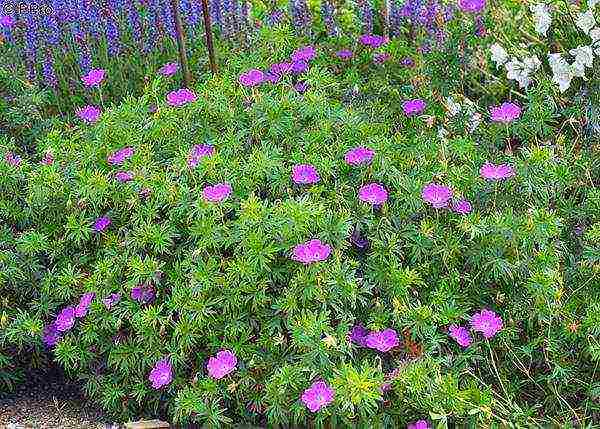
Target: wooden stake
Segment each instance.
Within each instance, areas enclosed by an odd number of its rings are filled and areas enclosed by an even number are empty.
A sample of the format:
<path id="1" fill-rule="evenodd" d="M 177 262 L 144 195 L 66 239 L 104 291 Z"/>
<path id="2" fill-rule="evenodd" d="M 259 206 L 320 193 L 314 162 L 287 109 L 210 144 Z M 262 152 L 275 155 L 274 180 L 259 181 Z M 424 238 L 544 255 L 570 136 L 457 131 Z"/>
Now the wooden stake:
<path id="1" fill-rule="evenodd" d="M 179 10 L 179 0 L 171 0 L 171 5 L 173 13 L 174 20 L 176 32 L 180 63 L 182 68 L 184 87 L 190 88 L 191 84 L 191 75 L 188 64 L 187 54 L 185 41 L 181 17 Z"/>
<path id="2" fill-rule="evenodd" d="M 204 22 L 206 43 L 209 55 L 210 66 L 212 71 L 213 75 L 217 75 L 217 68 L 213 43 L 212 34 L 212 27 L 207 0 L 201 0 L 202 6 Z"/>

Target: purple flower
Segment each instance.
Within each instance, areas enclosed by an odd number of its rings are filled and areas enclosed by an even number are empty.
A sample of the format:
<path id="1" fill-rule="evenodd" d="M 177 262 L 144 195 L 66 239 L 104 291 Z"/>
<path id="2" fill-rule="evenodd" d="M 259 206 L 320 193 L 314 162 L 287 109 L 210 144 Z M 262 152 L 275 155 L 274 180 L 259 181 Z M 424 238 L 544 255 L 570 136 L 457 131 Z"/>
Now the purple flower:
<path id="1" fill-rule="evenodd" d="M 52 346 L 56 345 L 61 338 L 60 332 L 57 327 L 55 322 L 45 327 L 42 336 L 42 341 L 48 346 Z"/>
<path id="2" fill-rule="evenodd" d="M 501 180 L 506 179 L 515 175 L 515 171 L 511 165 L 505 164 L 496 165 L 491 163 L 485 163 L 480 169 L 480 175 L 484 178 L 490 180 Z"/>
<path id="3" fill-rule="evenodd" d="M 493 311 L 484 309 L 480 313 L 476 313 L 472 316 L 470 321 L 472 329 L 479 332 L 483 333 L 484 337 L 487 339 L 494 337 L 503 327 L 503 322 L 501 317 L 497 316 Z"/>
<path id="4" fill-rule="evenodd" d="M 401 60 L 400 64 L 406 67 L 412 68 L 415 64 L 415 61 L 411 58 L 410 57 L 406 57 Z"/>
<path id="5" fill-rule="evenodd" d="M 314 47 L 309 45 L 298 49 L 293 52 L 290 59 L 294 62 L 305 61 L 310 61 L 316 56 L 316 52 Z"/>
<path id="6" fill-rule="evenodd" d="M 382 46 L 386 41 L 383 36 L 368 34 L 364 34 L 359 37 L 359 42 L 364 45 L 374 49 L 376 49 Z"/>
<path id="7" fill-rule="evenodd" d="M 292 259 L 305 264 L 326 260 L 329 256 L 331 252 L 331 247 L 327 244 L 323 244 L 319 239 L 313 239 L 309 241 L 295 246 L 292 253 Z"/>
<path id="8" fill-rule="evenodd" d="M 514 103 L 509 102 L 505 102 L 499 106 L 495 106 L 490 109 L 491 120 L 495 122 L 499 122 L 507 124 L 519 118 L 522 112 L 522 110 L 520 106 Z"/>
<path id="9" fill-rule="evenodd" d="M 373 331 L 368 334 L 365 340 L 365 345 L 369 348 L 375 349 L 382 352 L 386 352 L 390 350 L 399 345 L 399 340 L 396 331 L 388 328 L 382 331 Z"/>
<path id="10" fill-rule="evenodd" d="M 390 59 L 391 57 L 392 56 L 388 53 L 384 53 L 386 52 L 382 53 L 378 53 L 374 54 L 373 59 L 374 63 L 378 65 L 380 65 L 384 63 Z"/>
<path id="11" fill-rule="evenodd" d="M 46 153 L 41 161 L 42 164 L 47 165 L 52 165 L 54 162 L 54 158 L 52 154 L 53 153 L 47 152 Z"/>
<path id="12" fill-rule="evenodd" d="M 220 379 L 233 372 L 236 368 L 237 363 L 237 359 L 234 353 L 228 350 L 224 350 L 217 353 L 215 357 L 210 357 L 208 361 L 207 366 L 209 376 L 215 379 Z"/>
<path id="13" fill-rule="evenodd" d="M 83 294 L 81 298 L 79 303 L 75 309 L 75 317 L 79 318 L 83 317 L 88 313 L 89 307 L 91 303 L 95 297 L 95 292 L 89 292 L 84 294 Z"/>
<path id="14" fill-rule="evenodd" d="M 126 160 L 132 157 L 134 153 L 134 147 L 125 147 L 111 154 L 107 158 L 107 162 L 111 165 L 120 165 Z"/>
<path id="15" fill-rule="evenodd" d="M 271 65 L 269 70 L 273 75 L 280 76 L 284 75 L 290 72 L 291 72 L 292 67 L 292 63 L 290 62 L 285 62 L 281 63 L 275 63 Z"/>
<path id="16" fill-rule="evenodd" d="M 470 213 L 472 209 L 472 207 L 469 201 L 464 199 L 461 199 L 453 204 L 452 206 L 452 210 L 456 213 L 462 214 L 465 215 Z"/>
<path id="17" fill-rule="evenodd" d="M 113 306 L 119 302 L 121 298 L 121 294 L 119 293 L 113 293 L 106 298 L 102 299 L 102 301 L 105 306 L 107 310 L 110 310 Z"/>
<path id="18" fill-rule="evenodd" d="M 169 77 L 173 76 L 177 71 L 179 67 L 178 63 L 174 62 L 170 62 L 172 63 L 167 63 L 162 66 L 158 71 L 158 73 L 164 76 Z"/>
<path id="19" fill-rule="evenodd" d="M 422 197 L 424 201 L 430 204 L 437 209 L 446 207 L 452 197 L 453 193 L 449 187 L 432 183 L 430 183 L 423 188 L 422 193 Z"/>
<path id="20" fill-rule="evenodd" d="M 138 285 L 131 290 L 131 298 L 136 301 L 142 304 L 148 304 L 154 301 L 156 294 L 154 288 L 150 285 Z"/>
<path id="21" fill-rule="evenodd" d="M 205 201 L 210 202 L 221 202 L 228 198 L 232 191 L 231 185 L 227 183 L 221 183 L 211 186 L 207 186 L 203 189 L 202 194 Z"/>
<path id="22" fill-rule="evenodd" d="M 103 81 L 105 77 L 105 70 L 101 69 L 92 69 L 85 75 L 81 77 L 81 79 L 86 87 L 90 87 L 99 86 Z"/>
<path id="23" fill-rule="evenodd" d="M 471 344 L 472 340 L 469 331 L 464 327 L 453 324 L 449 328 L 449 335 L 461 346 L 466 348 Z"/>
<path id="24" fill-rule="evenodd" d="M 309 388 L 304 391 L 301 397 L 301 400 L 310 411 L 314 413 L 318 411 L 332 402 L 334 398 L 334 390 L 323 381 L 316 381 Z"/>
<path id="25" fill-rule="evenodd" d="M 294 183 L 299 184 L 313 184 L 319 182 L 320 180 L 319 174 L 314 166 L 309 164 L 297 164 L 292 167 L 292 179 Z"/>
<path id="26" fill-rule="evenodd" d="M 115 178 L 120 182 L 127 182 L 132 180 L 134 176 L 133 172 L 127 171 L 120 171 L 115 174 Z"/>
<path id="27" fill-rule="evenodd" d="M 299 93 L 301 94 L 305 93 L 308 89 L 309 87 L 308 83 L 303 81 L 299 81 L 294 85 L 294 89 Z"/>
<path id="28" fill-rule="evenodd" d="M 299 75 L 307 71 L 309 66 L 308 62 L 304 61 L 296 61 L 292 63 L 292 65 L 291 70 L 293 74 Z"/>
<path id="29" fill-rule="evenodd" d="M 97 122 L 101 114 L 101 110 L 97 107 L 90 105 L 88 105 L 83 108 L 76 110 L 76 114 L 80 119 L 89 124 Z"/>
<path id="30" fill-rule="evenodd" d="M 22 161 L 21 157 L 11 152 L 7 152 L 4 157 L 6 162 L 10 165 L 14 167 L 16 167 L 20 165 Z"/>
<path id="31" fill-rule="evenodd" d="M 183 88 L 178 90 L 172 91 L 167 94 L 167 103 L 174 107 L 180 107 L 186 104 L 196 101 L 197 97 L 195 93 L 190 90 L 186 88 Z"/>
<path id="32" fill-rule="evenodd" d="M 265 81 L 265 75 L 263 71 L 256 69 L 252 69 L 244 73 L 239 76 L 239 82 L 244 86 L 249 87 L 253 87 L 259 85 Z"/>
<path id="33" fill-rule="evenodd" d="M 368 332 L 364 326 L 358 324 L 353 327 L 349 335 L 350 341 L 362 347 L 366 347 L 366 340 Z"/>
<path id="34" fill-rule="evenodd" d="M 58 331 L 63 332 L 70 330 L 74 326 L 75 320 L 75 307 L 71 306 L 66 307 L 58 314 L 54 323 L 55 326 Z"/>
<path id="35" fill-rule="evenodd" d="M 12 17 L 8 15 L 0 15 L 0 27 L 9 29 L 13 27 L 16 23 L 16 20 Z"/>
<path id="36" fill-rule="evenodd" d="M 170 384 L 173 378 L 172 370 L 172 366 L 168 358 L 165 358 L 158 361 L 153 368 L 150 373 L 148 378 L 152 383 L 152 387 L 155 389 L 159 389 L 164 386 Z"/>
<path id="37" fill-rule="evenodd" d="M 464 12 L 473 13 L 479 13 L 485 8 L 486 4 L 486 0 L 458 0 L 458 5 L 460 9 Z"/>
<path id="38" fill-rule="evenodd" d="M 383 203 L 387 201 L 388 197 L 388 193 L 385 188 L 381 185 L 376 183 L 371 183 L 361 187 L 358 192 L 358 196 L 361 201 L 374 205 L 378 205 Z"/>
<path id="39" fill-rule="evenodd" d="M 345 162 L 349 165 L 353 166 L 357 166 L 361 165 L 368 164 L 372 161 L 374 155 L 374 151 L 366 147 L 360 146 L 352 149 L 348 151 L 345 155 Z"/>
<path id="40" fill-rule="evenodd" d="M 96 220 L 93 226 L 94 233 L 95 232 L 101 232 L 105 230 L 111 223 L 111 219 L 110 218 L 106 216 L 102 216 Z"/>
<path id="41" fill-rule="evenodd" d="M 423 113 L 426 107 L 425 101 L 418 99 L 413 99 L 411 100 L 407 100 L 402 103 L 402 108 L 404 112 L 407 116 L 414 116 Z"/>
<path id="42" fill-rule="evenodd" d="M 345 61 L 350 59 L 353 57 L 353 53 L 351 50 L 345 49 L 343 49 L 336 52 L 336 56 L 340 59 Z"/>
<path id="43" fill-rule="evenodd" d="M 427 421 L 425 420 L 420 420 L 408 424 L 407 429 L 430 429 L 430 427 Z"/>
<path id="44" fill-rule="evenodd" d="M 193 146 L 188 156 L 187 164 L 190 168 L 194 168 L 198 165 L 202 158 L 210 156 L 214 154 L 214 146 L 206 144 L 199 144 Z"/>

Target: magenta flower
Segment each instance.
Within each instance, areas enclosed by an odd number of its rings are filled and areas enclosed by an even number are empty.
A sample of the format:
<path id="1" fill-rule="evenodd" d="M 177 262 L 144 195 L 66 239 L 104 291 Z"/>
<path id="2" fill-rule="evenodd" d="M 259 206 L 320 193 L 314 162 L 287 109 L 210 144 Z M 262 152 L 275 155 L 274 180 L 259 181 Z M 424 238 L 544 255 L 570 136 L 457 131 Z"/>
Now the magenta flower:
<path id="1" fill-rule="evenodd" d="M 392 56 L 388 53 L 384 53 L 386 52 L 382 53 L 378 53 L 374 54 L 373 59 L 374 63 L 378 65 L 380 65 L 384 63 L 390 59 L 391 57 Z"/>
<path id="2" fill-rule="evenodd" d="M 79 303 L 75 309 L 74 315 L 78 318 L 84 317 L 87 313 L 92 302 L 95 297 L 95 292 L 89 292 L 84 294 L 83 294 L 81 298 Z"/>
<path id="3" fill-rule="evenodd" d="M 511 177 L 515 175 L 515 171 L 511 165 L 505 164 L 496 165 L 491 163 L 485 163 L 480 169 L 480 175 L 484 178 L 488 180 L 503 180 Z"/>
<path id="4" fill-rule="evenodd" d="M 102 301 L 105 306 L 107 310 L 109 310 L 120 301 L 121 297 L 121 293 L 112 293 L 106 298 L 102 299 Z"/>
<path id="5" fill-rule="evenodd" d="M 353 166 L 357 166 L 361 165 L 368 164 L 372 161 L 374 155 L 374 151 L 369 148 L 360 146 L 352 149 L 348 151 L 345 155 L 345 162 L 349 165 Z"/>
<path id="6" fill-rule="evenodd" d="M 411 100 L 407 100 L 402 103 L 402 108 L 404 112 L 407 116 L 414 116 L 423 113 L 426 107 L 425 101 L 421 99 L 413 99 Z"/>
<path id="7" fill-rule="evenodd" d="M 320 261 L 326 260 L 329 256 L 331 252 L 331 247 L 327 244 L 323 244 L 319 239 L 313 239 L 309 241 L 295 246 L 292 253 L 292 259 L 305 264 L 309 264 Z"/>
<path id="8" fill-rule="evenodd" d="M 47 165 L 52 165 L 54 162 L 54 158 L 52 154 L 53 153 L 47 152 L 41 161 L 42 164 Z"/>
<path id="9" fill-rule="evenodd" d="M 89 124 L 97 122 L 101 115 L 101 111 L 97 106 L 88 105 L 80 109 L 77 109 L 75 113 L 80 119 Z"/>
<path id="10" fill-rule="evenodd" d="M 281 63 L 275 63 L 270 66 L 270 73 L 277 76 L 281 76 L 290 73 L 292 68 L 292 63 L 290 62 L 285 62 Z"/>
<path id="11" fill-rule="evenodd" d="M 283 75 L 278 74 L 275 74 L 269 71 L 265 75 L 265 82 L 270 82 L 271 84 L 275 84 L 279 82 L 281 80 L 282 76 Z"/>
<path id="12" fill-rule="evenodd" d="M 309 66 L 308 62 L 304 61 L 296 61 L 292 63 L 292 65 L 291 70 L 293 74 L 299 75 L 307 71 L 309 67 Z"/>
<path id="13" fill-rule="evenodd" d="M 293 52 L 290 59 L 294 62 L 303 61 L 309 61 L 313 59 L 316 55 L 316 51 L 314 47 L 309 45 L 298 49 Z"/>
<path id="14" fill-rule="evenodd" d="M 332 402 L 334 398 L 334 390 L 323 381 L 316 381 L 309 388 L 304 391 L 301 397 L 301 400 L 310 411 L 314 413 L 318 411 Z"/>
<path id="15" fill-rule="evenodd" d="M 363 186 L 359 189 L 358 196 L 361 201 L 374 205 L 378 205 L 383 203 L 387 201 L 388 197 L 388 193 L 385 188 L 381 185 L 376 183 L 371 183 Z"/>
<path id="16" fill-rule="evenodd" d="M 312 184 L 316 183 L 320 181 L 320 177 L 316 169 L 313 165 L 307 164 L 297 164 L 292 167 L 292 179 L 294 183 L 299 184 Z"/>
<path id="17" fill-rule="evenodd" d="M 479 13 L 485 8 L 486 4 L 486 0 L 458 0 L 458 5 L 460 9 L 464 12 L 471 13 Z"/>
<path id="18" fill-rule="evenodd" d="M 167 63 L 162 66 L 158 71 L 158 73 L 164 76 L 169 77 L 173 76 L 177 71 L 179 67 L 178 63 L 174 62 L 170 62 L 172 63 Z"/>
<path id="19" fill-rule="evenodd" d="M 350 341 L 362 347 L 366 347 L 366 339 L 368 335 L 368 332 L 364 326 L 359 324 L 354 326 L 350 332 L 349 337 Z"/>
<path id="20" fill-rule="evenodd" d="M 189 103 L 196 102 L 197 98 L 196 94 L 187 88 L 183 88 L 178 90 L 172 91 L 167 94 L 167 103 L 171 106 L 176 107 L 180 107 Z"/>
<path id="21" fill-rule="evenodd" d="M 301 94 L 305 93 L 308 89 L 309 87 L 308 83 L 303 81 L 299 81 L 294 85 L 294 89 L 299 93 Z"/>
<path id="22" fill-rule="evenodd" d="M 461 199 L 452 205 L 452 210 L 456 213 L 462 214 L 465 215 L 470 213 L 472 209 L 470 202 L 464 199 Z"/>
<path id="23" fill-rule="evenodd" d="M 71 306 L 66 307 L 58 314 L 54 323 L 57 330 L 63 332 L 70 330 L 74 326 L 75 320 L 75 307 Z"/>
<path id="24" fill-rule="evenodd" d="M 509 102 L 505 102 L 499 106 L 495 106 L 490 108 L 490 112 L 491 120 L 495 122 L 499 122 L 507 124 L 519 118 L 522 112 L 522 110 L 520 106 L 514 103 Z"/>
<path id="25" fill-rule="evenodd" d="M 103 81 L 105 77 L 105 70 L 101 69 L 92 69 L 85 75 L 81 77 L 83 82 L 86 87 L 90 87 L 99 86 Z"/>
<path id="26" fill-rule="evenodd" d="M 107 162 L 111 165 L 120 165 L 126 160 L 132 157 L 134 153 L 134 147 L 126 147 L 121 149 L 120 149 L 115 152 L 111 154 L 107 157 Z"/>
<path id="27" fill-rule="evenodd" d="M 221 183 L 211 186 L 207 186 L 203 189 L 202 194 L 205 201 L 210 202 L 221 202 L 228 198 L 232 191 L 231 185 L 227 183 Z"/>
<path id="28" fill-rule="evenodd" d="M 422 197 L 424 201 L 430 204 L 437 209 L 446 207 L 452 197 L 453 193 L 449 187 L 432 183 L 430 183 L 423 188 L 422 193 Z"/>
<path id="29" fill-rule="evenodd" d="M 430 427 L 427 421 L 425 420 L 420 420 L 418 421 L 413 422 L 409 424 L 408 423 L 407 429 L 430 429 Z"/>
<path id="30" fill-rule="evenodd" d="M 48 346 L 52 346 L 56 345 L 61 338 L 61 333 L 57 328 L 56 323 L 51 323 L 50 325 L 46 326 L 43 332 L 42 337 L 42 341 Z"/>
<path id="31" fill-rule="evenodd" d="M 249 87 L 253 87 L 259 85 L 264 82 L 265 78 L 265 73 L 260 70 L 256 69 L 252 69 L 244 73 L 239 76 L 239 82 L 244 86 Z"/>
<path id="32" fill-rule="evenodd" d="M 396 331 L 388 328 L 382 331 L 373 331 L 368 334 L 365 340 L 365 345 L 369 348 L 375 349 L 382 352 L 386 352 L 390 350 L 399 345 L 399 340 Z"/>
<path id="33" fill-rule="evenodd" d="M 449 328 L 449 335 L 461 346 L 466 348 L 471 344 L 472 340 L 469 331 L 464 327 L 453 324 Z"/>
<path id="34" fill-rule="evenodd" d="M 191 150 L 188 156 L 187 164 L 190 168 L 194 168 L 198 165 L 202 158 L 207 157 L 213 155 L 215 151 L 214 146 L 206 144 L 201 144 L 197 145 L 194 145 Z"/>
<path id="35" fill-rule="evenodd" d="M 152 387 L 155 389 L 159 389 L 164 386 L 168 385 L 172 381 L 173 377 L 172 370 L 172 366 L 168 358 L 163 358 L 157 362 L 151 371 L 148 378 L 152 383 Z"/>
<path id="36" fill-rule="evenodd" d="M 383 36 L 368 34 L 364 34 L 359 37 L 359 42 L 364 45 L 374 49 L 376 49 L 383 45 L 386 42 Z"/>
<path id="37" fill-rule="evenodd" d="M 353 53 L 351 50 L 347 49 L 343 49 L 336 52 L 336 56 L 340 59 L 346 61 L 352 58 L 353 57 Z"/>
<path id="38" fill-rule="evenodd" d="M 220 379 L 233 372 L 236 368 L 237 363 L 237 359 L 234 353 L 228 350 L 224 350 L 217 353 L 215 357 L 210 357 L 208 361 L 207 366 L 209 376 L 215 379 Z"/>
<path id="39" fill-rule="evenodd" d="M 16 21 L 12 16 L 6 15 L 0 15 L 0 28 L 5 28 L 9 29 L 13 27 L 16 23 Z"/>
<path id="40" fill-rule="evenodd" d="M 484 309 L 479 313 L 475 313 L 471 318 L 471 326 L 473 330 L 477 331 L 482 333 L 486 339 L 492 338 L 501 330 L 503 326 L 503 322 L 502 318 L 496 315 L 493 311 Z"/>
<path id="41" fill-rule="evenodd" d="M 111 219 L 110 218 L 106 216 L 102 216 L 96 220 L 93 226 L 93 231 L 96 232 L 101 232 L 105 230 L 111 223 Z"/>
<path id="42" fill-rule="evenodd" d="M 146 284 L 142 284 L 132 288 L 131 293 L 131 298 L 136 301 L 142 304 L 148 304 L 154 301 L 156 294 L 154 288 L 150 285 Z"/>
<path id="43" fill-rule="evenodd" d="M 10 165 L 14 167 L 16 167 L 20 165 L 22 161 L 21 157 L 11 152 L 7 152 L 4 157 L 6 162 Z"/>
<path id="44" fill-rule="evenodd" d="M 115 178 L 120 182 L 127 182 L 132 180 L 134 176 L 133 172 L 127 171 L 120 171 L 115 174 Z"/>

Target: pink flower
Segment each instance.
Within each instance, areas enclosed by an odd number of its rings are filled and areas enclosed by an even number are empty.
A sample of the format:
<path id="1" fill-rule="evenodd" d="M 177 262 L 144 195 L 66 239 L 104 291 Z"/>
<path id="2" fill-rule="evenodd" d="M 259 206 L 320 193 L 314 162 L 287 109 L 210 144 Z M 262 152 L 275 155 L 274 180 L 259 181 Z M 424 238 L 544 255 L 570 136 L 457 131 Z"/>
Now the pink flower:
<path id="1" fill-rule="evenodd" d="M 448 203 L 452 197 L 453 193 L 451 189 L 445 186 L 434 184 L 436 183 L 430 183 L 423 188 L 422 192 L 422 196 L 423 200 L 427 202 L 437 209 L 446 207 Z"/>
<path id="2" fill-rule="evenodd" d="M 90 87 L 99 86 L 103 81 L 105 77 L 105 70 L 101 69 L 92 69 L 85 75 L 81 78 L 85 86 Z"/>
<path id="3" fill-rule="evenodd" d="M 113 306 L 119 302 L 121 298 L 121 294 L 119 293 L 113 293 L 106 298 L 102 299 L 102 301 L 107 310 L 110 310 Z"/>
<path id="4" fill-rule="evenodd" d="M 172 91 L 167 94 L 167 103 L 174 107 L 180 107 L 189 103 L 196 101 L 197 97 L 195 93 L 190 90 L 186 88 L 183 88 L 178 90 Z"/>
<path id="5" fill-rule="evenodd" d="M 173 377 L 172 370 L 172 366 L 168 358 L 165 358 L 158 361 L 153 368 L 150 373 L 148 378 L 152 383 L 152 387 L 155 389 L 159 389 L 164 386 L 168 385 L 172 381 Z"/>
<path id="6" fill-rule="evenodd" d="M 496 165 L 491 163 L 485 163 L 480 169 L 480 175 L 484 178 L 490 180 L 501 180 L 506 179 L 515 175 L 515 172 L 512 166 L 505 164 Z"/>
<path id="7" fill-rule="evenodd" d="M 374 205 L 378 205 L 383 203 L 387 201 L 388 197 L 388 193 L 385 188 L 381 185 L 376 183 L 371 183 L 363 186 L 359 189 L 358 196 L 361 201 Z"/>
<path id="8" fill-rule="evenodd" d="M 319 182 L 320 178 L 318 173 L 315 167 L 309 164 L 299 164 L 292 167 L 292 180 L 297 184 L 313 184 Z"/>
<path id="9" fill-rule="evenodd" d="M 470 202 L 464 199 L 458 201 L 452 205 L 452 210 L 457 213 L 465 215 L 470 213 L 472 209 Z"/>
<path id="10" fill-rule="evenodd" d="M 54 163 L 54 158 L 52 154 L 53 153 L 47 152 L 41 161 L 42 164 L 46 165 L 50 165 Z"/>
<path id="11" fill-rule="evenodd" d="M 96 232 L 101 232 L 105 230 L 111 223 L 111 221 L 109 217 L 105 216 L 98 218 L 95 222 L 93 226 L 93 230 Z"/>
<path id="12" fill-rule="evenodd" d="M 414 116 L 422 113 L 426 109 L 426 104 L 424 100 L 418 99 L 411 100 L 407 100 L 402 103 L 402 108 L 404 112 L 407 116 Z"/>
<path id="13" fill-rule="evenodd" d="M 463 347 L 467 347 L 471 344 L 472 340 L 469 332 L 466 328 L 452 324 L 449 328 L 449 334 L 457 343 Z"/>
<path id="14" fill-rule="evenodd" d="M 334 390 L 323 381 L 316 381 L 309 388 L 304 391 L 301 397 L 301 400 L 310 411 L 314 413 L 318 411 L 332 402 L 334 398 Z"/>
<path id="15" fill-rule="evenodd" d="M 68 306 L 63 309 L 58 315 L 54 323 L 57 330 L 63 332 L 70 330 L 74 326 L 75 320 L 75 308 L 72 306 Z"/>
<path id="16" fill-rule="evenodd" d="M 292 255 L 293 260 L 307 264 L 320 261 L 326 260 L 329 256 L 331 252 L 331 247 L 317 239 L 313 239 L 305 243 L 299 244 L 294 247 Z"/>
<path id="17" fill-rule="evenodd" d="M 107 158 L 107 162 L 111 165 L 120 165 L 126 160 L 132 157 L 134 153 L 134 147 L 125 147 L 111 154 Z"/>
<path id="18" fill-rule="evenodd" d="M 430 429 L 430 427 L 427 421 L 425 420 L 420 420 L 410 423 L 407 427 L 407 429 Z"/>
<path id="19" fill-rule="evenodd" d="M 259 85 L 265 81 L 265 73 L 260 70 L 256 69 L 252 69 L 244 73 L 239 76 L 239 82 L 244 86 L 249 87 L 253 87 Z"/>
<path id="20" fill-rule="evenodd" d="M 84 317 L 87 314 L 89 307 L 95 296 L 95 292 L 90 292 L 83 294 L 81 298 L 79 303 L 75 309 L 74 315 L 78 318 Z"/>
<path id="21" fill-rule="evenodd" d="M 295 61 L 292 63 L 292 67 L 291 69 L 292 73 L 298 75 L 303 73 L 307 71 L 309 67 L 309 66 L 308 62 L 304 61 Z"/>
<path id="22" fill-rule="evenodd" d="M 235 370 L 237 363 L 237 359 L 234 353 L 228 350 L 224 350 L 217 353 L 215 357 L 210 357 L 208 361 L 207 366 L 208 372 L 210 377 L 217 379 L 221 379 Z"/>
<path id="23" fill-rule="evenodd" d="M 285 62 L 281 63 L 275 63 L 270 66 L 270 73 L 279 77 L 280 77 L 290 72 L 292 67 L 292 63 L 288 62 Z"/>
<path id="24" fill-rule="evenodd" d="M 232 191 L 231 185 L 227 183 L 219 183 L 212 186 L 206 186 L 203 190 L 202 194 L 205 201 L 210 202 L 221 202 L 228 198 Z"/>
<path id="25" fill-rule="evenodd" d="M 162 66 L 158 71 L 158 73 L 164 76 L 169 77 L 173 76 L 177 71 L 179 67 L 178 63 L 174 62 L 170 62 L 172 63 L 167 63 Z"/>
<path id="26" fill-rule="evenodd" d="M 359 42 L 364 45 L 374 49 L 376 49 L 385 44 L 386 40 L 382 36 L 369 34 L 364 34 L 359 37 Z"/>
<path id="27" fill-rule="evenodd" d="M 21 157 L 11 152 L 7 152 L 4 157 L 6 162 L 10 165 L 14 167 L 16 167 L 20 165 L 22 161 Z"/>
<path id="28" fill-rule="evenodd" d="M 374 155 L 374 151 L 370 148 L 359 146 L 348 151 L 345 155 L 345 162 L 349 165 L 356 166 L 365 164 L 369 164 L 372 160 Z"/>
<path id="29" fill-rule="evenodd" d="M 492 121 L 507 124 L 519 118 L 521 114 L 522 110 L 520 106 L 514 103 L 506 102 L 499 106 L 495 106 L 490 109 L 490 113 Z"/>
<path id="30" fill-rule="evenodd" d="M 13 27 L 16 23 L 15 19 L 11 16 L 7 15 L 0 15 L 0 28 L 7 28 L 9 29 Z"/>
<path id="31" fill-rule="evenodd" d="M 464 12 L 473 13 L 479 13 L 485 8 L 486 4 L 486 0 L 458 0 L 458 5 L 460 9 Z"/>
<path id="32" fill-rule="evenodd" d="M 132 180 L 134 176 L 134 174 L 132 172 L 128 171 L 120 171 L 115 174 L 116 179 L 120 182 L 127 182 Z"/>
<path id="33" fill-rule="evenodd" d="M 366 347 L 366 340 L 369 333 L 362 325 L 358 324 L 353 327 L 349 335 L 350 341 L 362 347 Z"/>
<path id="34" fill-rule="evenodd" d="M 294 85 L 294 89 L 299 93 L 301 94 L 305 93 L 308 89 L 309 87 L 308 83 L 303 81 L 299 81 Z"/>
<path id="35" fill-rule="evenodd" d="M 350 50 L 346 49 L 343 49 L 336 52 L 336 56 L 340 59 L 346 61 L 352 58 L 353 56 L 353 52 Z"/>
<path id="36" fill-rule="evenodd" d="M 370 348 L 375 349 L 382 352 L 386 352 L 399 345 L 399 340 L 396 331 L 392 329 L 386 329 L 382 331 L 374 331 L 369 333 L 366 338 L 365 341 L 366 346 Z"/>
<path id="37" fill-rule="evenodd" d="M 473 330 L 483 333 L 484 337 L 487 339 L 494 337 L 503 327 L 503 322 L 501 317 L 497 316 L 493 311 L 484 309 L 479 313 L 475 313 L 471 318 L 471 326 Z"/>
<path id="38" fill-rule="evenodd" d="M 378 65 L 380 65 L 384 63 L 390 59 L 391 57 L 392 56 L 388 53 L 384 53 L 386 52 L 382 53 L 378 53 L 374 54 L 373 59 L 374 63 Z"/>
<path id="39" fill-rule="evenodd" d="M 298 49 L 293 52 L 291 56 L 291 60 L 294 62 L 303 61 L 309 61 L 313 59 L 316 55 L 316 52 L 314 47 L 309 45 Z"/>
<path id="40" fill-rule="evenodd" d="M 101 115 L 101 111 L 97 106 L 88 105 L 84 107 L 76 110 L 76 114 L 80 119 L 89 124 L 97 122 Z"/>
<path id="41" fill-rule="evenodd" d="M 148 284 L 142 284 L 132 288 L 130 295 L 132 299 L 142 304 L 148 304 L 154 301 L 156 296 L 156 292 L 152 285 Z"/>
<path id="42" fill-rule="evenodd" d="M 202 158 L 210 156 L 214 154 L 214 148 L 212 145 L 203 144 L 199 145 L 194 145 L 189 153 L 187 163 L 190 168 L 194 168 L 198 165 Z"/>

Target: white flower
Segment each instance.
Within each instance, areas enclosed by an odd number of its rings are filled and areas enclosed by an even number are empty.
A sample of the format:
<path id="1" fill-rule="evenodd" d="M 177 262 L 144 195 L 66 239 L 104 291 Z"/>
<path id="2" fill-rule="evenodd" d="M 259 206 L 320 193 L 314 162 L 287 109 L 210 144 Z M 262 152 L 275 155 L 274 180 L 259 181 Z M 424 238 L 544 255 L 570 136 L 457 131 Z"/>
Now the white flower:
<path id="1" fill-rule="evenodd" d="M 461 107 L 460 103 L 454 101 L 454 99 L 450 96 L 448 96 L 446 101 L 448 112 L 450 116 L 454 116 L 458 115 L 461 111 Z"/>
<path id="2" fill-rule="evenodd" d="M 552 18 L 548 6 L 544 4 L 531 5 L 530 9 L 534 16 L 535 25 L 535 29 L 537 32 L 545 37 L 550 26 L 552 22 Z"/>
<path id="3" fill-rule="evenodd" d="M 505 66 L 507 71 L 507 79 L 512 80 L 516 80 L 521 88 L 527 88 L 531 84 L 531 80 L 529 76 L 530 70 L 526 67 L 524 63 L 513 57 Z"/>
<path id="4" fill-rule="evenodd" d="M 593 13 L 594 12 L 590 9 L 585 12 L 578 14 L 576 22 L 577 27 L 578 27 L 586 33 L 584 34 L 589 34 L 590 31 L 596 24 Z"/>
<path id="5" fill-rule="evenodd" d="M 585 78 L 585 64 L 581 63 L 577 61 L 573 61 L 575 62 L 570 66 L 572 71 L 573 76 L 578 77 Z"/>
<path id="6" fill-rule="evenodd" d="M 473 112 L 470 118 L 469 126 L 469 130 L 472 132 L 481 124 L 482 120 L 482 115 L 477 112 Z"/>
<path id="7" fill-rule="evenodd" d="M 496 43 L 490 47 L 490 50 L 492 55 L 491 60 L 495 63 L 497 68 L 505 64 L 508 60 L 508 55 L 504 48 L 500 45 Z"/>
<path id="8" fill-rule="evenodd" d="M 585 67 L 591 68 L 593 64 L 594 58 L 593 51 L 591 46 L 581 46 L 576 48 L 569 51 L 569 53 L 575 57 L 575 62 L 581 64 L 585 65 Z"/>
<path id="9" fill-rule="evenodd" d="M 589 34 L 592 39 L 592 40 L 594 43 L 600 41 L 600 27 L 598 27 L 591 30 Z"/>
<path id="10" fill-rule="evenodd" d="M 596 5 L 600 3 L 600 0 L 588 0 L 588 5 L 590 9 L 594 8 Z"/>
<path id="11" fill-rule="evenodd" d="M 566 61 L 561 54 L 549 54 L 548 58 L 549 64 L 552 70 L 553 74 L 553 82 L 559 85 L 560 92 L 565 92 L 570 86 L 572 80 L 574 76 L 572 68 Z"/>
<path id="12" fill-rule="evenodd" d="M 537 71 L 541 66 L 541 62 L 540 61 L 536 55 L 529 57 L 525 57 L 523 60 L 523 64 L 525 68 L 530 72 L 528 73 L 533 73 Z"/>

